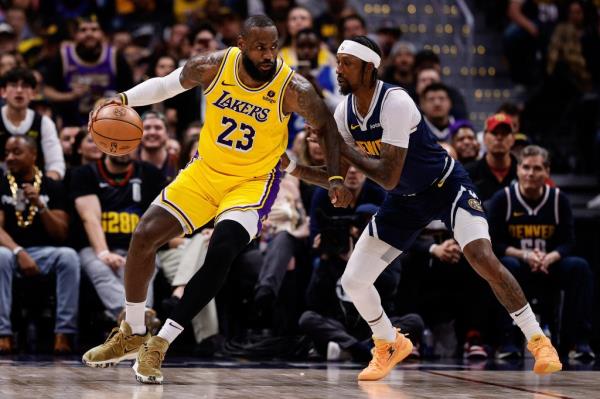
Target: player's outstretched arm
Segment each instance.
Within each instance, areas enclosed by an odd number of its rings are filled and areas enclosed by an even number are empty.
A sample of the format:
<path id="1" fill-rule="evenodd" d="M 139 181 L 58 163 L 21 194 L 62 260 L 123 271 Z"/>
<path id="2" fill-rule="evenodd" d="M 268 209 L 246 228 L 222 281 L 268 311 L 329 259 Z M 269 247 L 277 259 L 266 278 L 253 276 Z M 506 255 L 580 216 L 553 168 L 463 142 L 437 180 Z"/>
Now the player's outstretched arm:
<path id="1" fill-rule="evenodd" d="M 342 154 L 343 158 L 355 166 L 371 179 L 387 190 L 392 190 L 398 185 L 403 168 L 408 149 L 381 142 L 380 159 L 370 158 L 348 145 L 341 146 Z"/>
<path id="2" fill-rule="evenodd" d="M 340 146 L 341 142 L 333 116 L 327 108 L 324 102 L 317 94 L 313 87 L 305 78 L 298 74 L 294 74 L 285 94 L 283 108 L 285 113 L 295 112 L 303 117 L 309 125 L 316 129 L 320 134 L 320 139 L 321 143 L 324 148 L 328 175 L 330 177 L 338 177 L 343 176 L 341 169 Z M 350 192 L 344 189 L 343 182 L 343 177 L 330 180 L 328 187 L 332 203 L 337 207 L 346 207 L 352 199 Z"/>

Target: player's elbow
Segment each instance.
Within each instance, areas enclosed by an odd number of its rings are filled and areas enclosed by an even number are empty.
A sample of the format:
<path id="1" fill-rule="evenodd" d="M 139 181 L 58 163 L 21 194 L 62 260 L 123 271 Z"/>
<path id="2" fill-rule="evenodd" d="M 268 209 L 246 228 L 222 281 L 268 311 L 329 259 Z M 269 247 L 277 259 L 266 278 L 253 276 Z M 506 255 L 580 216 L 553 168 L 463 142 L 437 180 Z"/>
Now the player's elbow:
<path id="1" fill-rule="evenodd" d="M 399 182 L 399 177 L 394 176 L 387 174 L 389 175 L 386 175 L 382 176 L 382 185 L 385 190 L 392 190 L 398 186 Z"/>

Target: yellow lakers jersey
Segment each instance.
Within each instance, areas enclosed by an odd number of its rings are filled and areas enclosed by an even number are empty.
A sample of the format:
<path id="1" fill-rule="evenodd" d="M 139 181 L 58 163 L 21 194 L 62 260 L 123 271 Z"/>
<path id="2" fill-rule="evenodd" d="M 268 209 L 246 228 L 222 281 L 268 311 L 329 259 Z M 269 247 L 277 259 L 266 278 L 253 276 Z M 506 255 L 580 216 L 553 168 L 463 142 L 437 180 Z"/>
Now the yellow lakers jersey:
<path id="1" fill-rule="evenodd" d="M 293 75 L 294 71 L 280 59 L 277 60 L 275 75 L 270 81 L 257 88 L 251 88 L 244 85 L 237 73 L 242 59 L 241 50 L 235 46 L 227 51 L 216 76 L 204 92 L 206 101 L 205 123 L 201 131 L 198 151 L 199 155 L 208 166 L 222 174 L 247 177 L 261 176 L 270 173 L 279 161 L 280 157 L 287 147 L 288 137 L 287 125 L 289 117 L 283 114 L 283 94 Z"/>

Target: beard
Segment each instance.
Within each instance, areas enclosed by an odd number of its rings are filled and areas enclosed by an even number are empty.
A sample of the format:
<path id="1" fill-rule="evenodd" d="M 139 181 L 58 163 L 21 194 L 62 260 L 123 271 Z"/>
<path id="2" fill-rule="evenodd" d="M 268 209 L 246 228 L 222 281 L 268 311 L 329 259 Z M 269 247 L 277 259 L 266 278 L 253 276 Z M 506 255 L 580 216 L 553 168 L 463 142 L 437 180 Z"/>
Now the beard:
<path id="1" fill-rule="evenodd" d="M 242 53 L 242 61 L 244 68 L 249 75 L 252 79 L 258 82 L 266 82 L 272 79 L 275 74 L 276 70 L 276 63 L 273 63 L 273 66 L 268 71 L 264 71 L 258 68 L 248 56 Z"/>
<path id="2" fill-rule="evenodd" d="M 117 166 L 124 167 L 128 166 L 129 165 L 133 162 L 133 160 L 129 154 L 125 154 L 127 155 L 117 156 L 109 156 L 110 160 L 110 162 Z"/>

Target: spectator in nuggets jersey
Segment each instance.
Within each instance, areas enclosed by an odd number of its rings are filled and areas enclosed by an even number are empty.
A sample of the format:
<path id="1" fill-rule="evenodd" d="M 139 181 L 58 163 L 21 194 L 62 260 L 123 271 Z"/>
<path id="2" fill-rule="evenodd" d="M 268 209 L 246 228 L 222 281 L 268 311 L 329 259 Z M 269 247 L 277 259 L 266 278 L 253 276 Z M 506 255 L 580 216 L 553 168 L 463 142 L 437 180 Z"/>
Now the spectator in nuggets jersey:
<path id="1" fill-rule="evenodd" d="M 143 213 L 164 186 L 165 180 L 160 171 L 150 164 L 132 159 L 131 154 L 120 156 L 106 156 L 101 160 L 81 166 L 73 171 L 70 184 L 70 193 L 74 201 L 77 213 L 81 220 L 84 231 L 76 236 L 84 239 L 76 245 L 81 249 L 79 253 L 83 270 L 88 275 L 105 307 L 116 320 L 123 308 L 124 300 L 124 289 L 123 282 L 125 258 L 131 237 Z M 150 307 L 153 295 L 149 294 L 148 306 Z"/>
<path id="2" fill-rule="evenodd" d="M 35 139 L 37 147 L 41 149 L 37 155 L 37 165 L 47 177 L 57 180 L 63 179 L 65 171 L 65 163 L 55 124 L 49 117 L 40 114 L 29 108 L 37 83 L 34 75 L 29 69 L 16 68 L 7 72 L 0 80 L 0 91 L 6 103 L 1 109 L 0 116 L 0 158 L 4 161 L 5 144 L 9 137 L 15 135 L 25 135 Z"/>
<path id="3" fill-rule="evenodd" d="M 466 166 L 467 171 L 477 188 L 482 201 L 488 200 L 494 193 L 510 184 L 517 178 L 517 161 L 510 151 L 515 141 L 512 120 L 508 115 L 502 114 L 495 114 L 487 119 L 485 127 L 484 138 L 484 144 L 487 151 L 481 159 Z"/>
<path id="4" fill-rule="evenodd" d="M 125 59 L 116 49 L 106 42 L 103 31 L 96 17 L 93 15 L 86 18 L 79 18 L 73 42 L 66 42 L 62 45 L 60 54 L 48 68 L 44 90 L 44 95 L 55 105 L 65 124 L 82 125 L 87 121 L 88 115 L 97 100 L 108 95 L 114 94 L 129 87 L 133 84 L 132 72 Z"/>
<path id="5" fill-rule="evenodd" d="M 56 318 L 54 352 L 59 353 L 71 353 L 72 335 L 77 333 L 77 324 L 80 270 L 79 258 L 73 249 L 59 246 L 67 240 L 69 221 L 65 193 L 62 183 L 48 178 L 35 165 L 38 151 L 36 141 L 29 136 L 12 136 L 6 143 L 6 154 L 7 172 L 1 177 L 0 186 L 1 203 L 0 211 L 0 353 L 10 351 L 12 291 L 12 280 L 15 273 L 26 277 L 52 273 L 56 274 Z"/>
<path id="6" fill-rule="evenodd" d="M 594 359 L 594 354 L 589 345 L 592 321 L 593 276 L 588 262 L 582 258 L 573 256 L 574 236 L 573 218 L 570 204 L 566 196 L 557 188 L 553 188 L 545 183 L 549 177 L 550 167 L 548 152 L 539 146 L 531 145 L 523 149 L 517 168 L 518 182 L 496 193 L 489 202 L 490 228 L 495 251 L 503 263 L 512 273 L 524 288 L 525 293 L 531 295 L 535 286 L 541 287 L 544 292 L 564 290 L 565 294 L 562 327 L 562 342 L 565 348 L 572 349 L 568 357 L 578 359 Z M 511 326 L 510 320 L 506 320 L 507 329 Z"/>
<path id="7" fill-rule="evenodd" d="M 167 182 L 171 182 L 178 172 L 178 159 L 169 153 L 167 146 L 169 138 L 167 134 L 167 123 L 165 117 L 162 113 L 154 111 L 147 111 L 142 115 L 143 127 L 143 134 L 139 151 L 139 156 L 140 160 L 150 163 L 160 170 Z"/>

